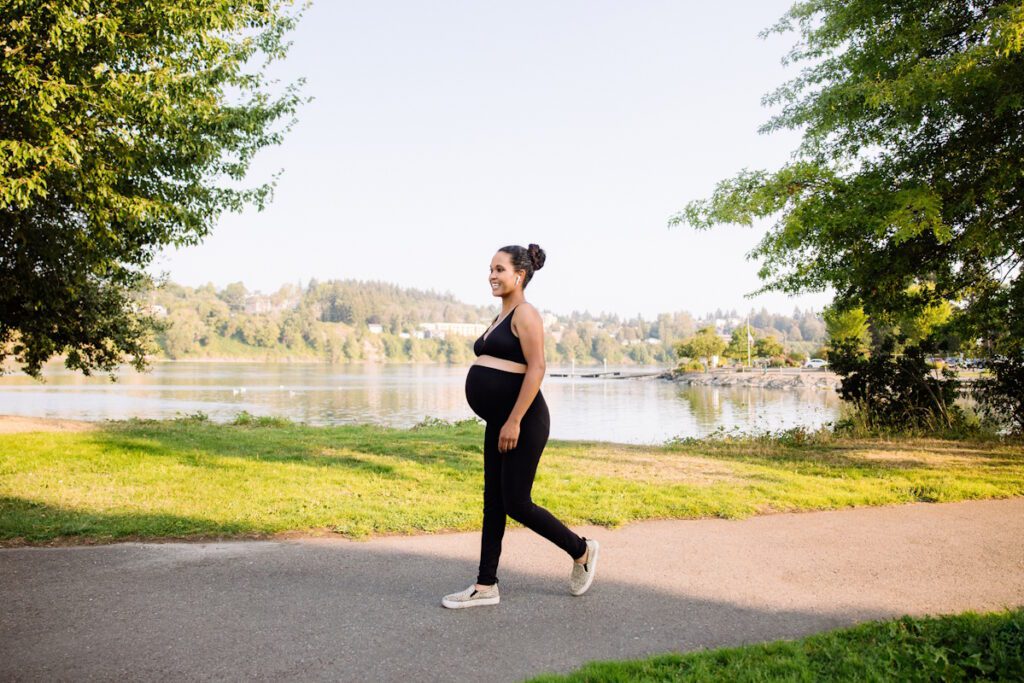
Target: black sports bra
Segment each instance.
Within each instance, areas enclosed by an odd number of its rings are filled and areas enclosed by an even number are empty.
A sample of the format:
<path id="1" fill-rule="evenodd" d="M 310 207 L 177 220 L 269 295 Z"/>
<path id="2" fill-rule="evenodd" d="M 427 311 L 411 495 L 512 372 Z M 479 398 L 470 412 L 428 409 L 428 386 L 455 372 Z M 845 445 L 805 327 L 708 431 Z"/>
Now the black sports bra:
<path id="1" fill-rule="evenodd" d="M 519 363 L 526 364 L 526 359 L 522 351 L 520 340 L 511 333 L 511 319 L 517 305 L 501 322 L 488 333 L 487 332 L 475 341 L 473 349 L 476 356 L 488 355 Z"/>

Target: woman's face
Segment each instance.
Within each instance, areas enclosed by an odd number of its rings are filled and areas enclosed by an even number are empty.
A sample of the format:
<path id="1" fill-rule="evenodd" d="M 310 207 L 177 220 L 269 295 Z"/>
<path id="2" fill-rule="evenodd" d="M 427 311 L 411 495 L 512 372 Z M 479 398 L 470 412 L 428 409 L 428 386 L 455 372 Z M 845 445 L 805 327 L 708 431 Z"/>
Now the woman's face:
<path id="1" fill-rule="evenodd" d="M 499 250 L 491 260 L 489 276 L 489 280 L 493 296 L 504 296 L 523 284 L 522 280 L 525 275 L 524 271 L 516 272 L 513 268 L 510 254 Z M 518 275 L 520 279 L 519 286 L 515 283 Z"/>

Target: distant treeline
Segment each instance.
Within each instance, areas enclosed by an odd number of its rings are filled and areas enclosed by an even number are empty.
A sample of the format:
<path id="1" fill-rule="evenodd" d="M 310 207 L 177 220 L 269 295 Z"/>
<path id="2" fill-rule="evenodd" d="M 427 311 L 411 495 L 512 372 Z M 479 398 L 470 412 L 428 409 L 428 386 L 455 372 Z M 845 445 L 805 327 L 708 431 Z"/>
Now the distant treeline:
<path id="1" fill-rule="evenodd" d="M 321 360 L 331 362 L 434 362 L 467 363 L 473 359 L 472 344 L 476 337 L 422 330 L 422 323 L 466 323 L 486 325 L 492 321 L 498 306 L 482 307 L 459 302 L 451 295 L 405 288 L 382 282 L 349 280 L 311 281 L 304 287 L 288 283 L 272 294 L 251 293 L 240 281 L 218 290 L 211 284 L 195 288 L 168 283 L 150 292 L 148 299 L 151 310 L 167 327 L 156 339 L 161 354 L 172 359 L 198 359 Z M 594 316 L 588 312 L 557 315 L 545 311 L 545 351 L 548 364 L 593 364 L 606 360 L 610 364 L 671 364 L 677 361 L 673 346 L 709 324 L 725 335 L 747 320 L 735 311 L 718 311 L 699 320 L 686 312 L 660 314 L 655 320 L 623 319 L 613 314 Z M 752 332 L 760 336 L 773 335 L 790 350 L 813 352 L 824 340 L 825 328 L 819 313 L 795 310 L 791 317 L 762 311 L 748 314 Z"/>

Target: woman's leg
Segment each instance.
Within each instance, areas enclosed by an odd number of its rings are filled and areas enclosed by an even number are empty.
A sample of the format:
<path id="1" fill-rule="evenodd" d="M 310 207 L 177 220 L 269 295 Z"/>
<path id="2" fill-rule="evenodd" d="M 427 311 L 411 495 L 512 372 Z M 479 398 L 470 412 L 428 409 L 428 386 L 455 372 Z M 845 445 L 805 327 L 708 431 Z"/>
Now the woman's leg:
<path id="1" fill-rule="evenodd" d="M 486 423 L 484 447 L 484 498 L 480 561 L 478 572 L 477 583 L 481 585 L 491 585 L 497 583 L 497 571 L 506 523 L 506 512 L 503 504 L 502 491 L 502 474 L 504 454 L 498 453 L 498 438 L 502 424 L 492 420 Z"/>
<path id="2" fill-rule="evenodd" d="M 587 549 L 586 542 L 569 529 L 549 512 L 532 502 L 531 491 L 538 464 L 549 435 L 550 420 L 548 410 L 543 396 L 539 393 L 521 422 L 519 439 L 516 448 L 501 455 L 504 459 L 500 470 L 502 500 L 506 514 L 561 548 L 574 559 L 583 556 Z"/>

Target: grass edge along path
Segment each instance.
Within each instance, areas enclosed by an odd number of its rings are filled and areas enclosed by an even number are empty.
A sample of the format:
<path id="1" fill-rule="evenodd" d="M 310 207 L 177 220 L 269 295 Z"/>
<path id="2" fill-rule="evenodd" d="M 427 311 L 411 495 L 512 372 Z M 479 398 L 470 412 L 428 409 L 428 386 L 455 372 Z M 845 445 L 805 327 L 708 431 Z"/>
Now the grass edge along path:
<path id="1" fill-rule="evenodd" d="M 139 540 L 273 537 L 279 534 L 339 534 L 349 538 L 478 529 L 481 515 L 483 426 L 473 420 L 452 424 L 431 420 L 409 430 L 367 425 L 310 428 L 279 419 L 242 416 L 236 425 L 214 424 L 202 419 L 109 422 L 92 431 L 0 434 L 0 545 L 88 543 Z M 916 438 L 854 439 L 796 431 L 765 437 L 690 439 L 664 446 L 554 440 L 549 442 L 536 479 L 533 498 L 569 524 L 595 524 L 612 527 L 647 519 L 742 518 L 757 514 L 919 502 L 944 502 L 1024 496 L 1024 442 L 994 439 L 952 440 Z"/>
<path id="2" fill-rule="evenodd" d="M 916 618 L 908 616 L 892 620 L 869 622 L 850 628 L 827 632 L 801 639 L 683 654 L 661 655 L 639 660 L 591 662 L 567 675 L 543 675 L 530 679 L 530 683 L 577 683 L 719 681 L 901 681 L 1024 680 L 1024 607 L 1012 610 L 978 615 L 971 612 L 949 616 Z"/>

